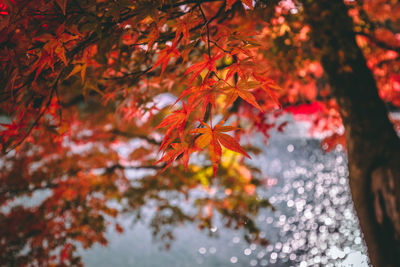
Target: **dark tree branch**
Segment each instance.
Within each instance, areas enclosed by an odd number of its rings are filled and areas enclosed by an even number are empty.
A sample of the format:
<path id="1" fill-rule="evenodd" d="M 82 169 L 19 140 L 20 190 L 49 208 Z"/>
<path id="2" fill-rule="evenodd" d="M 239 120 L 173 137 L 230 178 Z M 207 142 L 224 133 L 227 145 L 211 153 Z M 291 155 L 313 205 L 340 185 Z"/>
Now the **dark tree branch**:
<path id="1" fill-rule="evenodd" d="M 111 173 L 118 169 L 121 170 L 128 170 L 145 169 L 150 169 L 157 170 L 165 168 L 165 164 L 159 165 L 149 165 L 131 166 L 126 166 L 118 163 L 105 168 L 105 172 L 107 173 Z"/>
<path id="2" fill-rule="evenodd" d="M 149 143 L 152 144 L 157 145 L 161 145 L 161 143 L 154 139 L 146 135 L 136 134 L 134 133 L 124 132 L 117 129 L 114 129 L 110 131 L 110 133 L 121 136 L 128 138 L 137 138 L 145 140 Z"/>

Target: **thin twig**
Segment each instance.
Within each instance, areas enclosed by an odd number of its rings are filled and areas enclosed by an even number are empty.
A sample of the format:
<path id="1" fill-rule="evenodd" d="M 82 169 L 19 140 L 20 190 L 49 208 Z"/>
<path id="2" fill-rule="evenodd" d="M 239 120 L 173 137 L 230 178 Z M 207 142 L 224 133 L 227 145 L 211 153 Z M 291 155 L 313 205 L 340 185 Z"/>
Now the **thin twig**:
<path id="1" fill-rule="evenodd" d="M 206 18 L 205 14 L 201 6 L 201 3 L 198 4 L 198 5 L 201 13 L 204 20 L 204 21 L 206 28 L 207 38 L 208 50 L 208 54 L 210 60 L 211 58 L 211 50 L 210 41 L 209 26 L 209 22 Z"/>
<path id="2" fill-rule="evenodd" d="M 21 140 L 16 143 L 10 147 L 8 151 L 4 147 L 2 153 L 5 154 L 6 154 L 13 150 L 23 143 L 28 136 L 29 136 L 33 129 L 39 122 L 41 118 L 42 118 L 49 107 L 51 103 L 52 98 L 54 93 L 57 88 L 58 84 L 62 71 L 61 71 L 52 87 L 49 98 L 44 109 L 43 109 L 24 135 Z"/>

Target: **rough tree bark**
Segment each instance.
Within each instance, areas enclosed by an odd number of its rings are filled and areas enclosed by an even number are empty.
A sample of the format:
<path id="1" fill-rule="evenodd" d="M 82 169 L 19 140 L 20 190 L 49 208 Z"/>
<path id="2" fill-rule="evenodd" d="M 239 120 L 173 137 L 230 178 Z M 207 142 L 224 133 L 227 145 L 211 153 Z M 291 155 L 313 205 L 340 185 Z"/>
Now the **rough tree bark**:
<path id="1" fill-rule="evenodd" d="M 339 104 L 347 138 L 348 164 L 350 174 L 349 181 L 353 200 L 367 247 L 371 263 L 375 266 L 400 266 L 400 142 L 388 117 L 388 111 L 378 95 L 376 84 L 372 74 L 368 68 L 362 52 L 355 42 L 352 19 L 348 16 L 347 9 L 342 0 L 302 0 L 306 22 L 310 25 L 312 40 L 321 53 L 321 61 L 330 83 L 333 94 Z"/>

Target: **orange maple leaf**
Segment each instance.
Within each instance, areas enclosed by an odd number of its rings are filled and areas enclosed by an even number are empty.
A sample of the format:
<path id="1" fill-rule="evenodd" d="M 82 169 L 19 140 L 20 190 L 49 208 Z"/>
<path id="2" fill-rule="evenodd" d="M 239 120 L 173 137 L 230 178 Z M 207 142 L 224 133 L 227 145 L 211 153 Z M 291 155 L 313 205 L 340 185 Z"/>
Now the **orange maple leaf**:
<path id="1" fill-rule="evenodd" d="M 252 68 L 256 68 L 257 67 L 255 63 L 253 61 L 251 57 L 247 58 L 234 63 L 227 67 L 228 72 L 227 73 L 225 79 L 225 81 L 229 80 L 232 76 L 236 74 L 243 80 L 248 80 L 249 73 Z"/>
<path id="2" fill-rule="evenodd" d="M 283 90 L 282 89 L 281 87 L 280 87 L 271 79 L 255 73 L 253 71 L 253 77 L 258 81 L 261 83 L 261 89 L 263 89 L 271 98 L 280 109 L 281 107 L 281 105 L 278 98 L 278 92 Z"/>
<path id="3" fill-rule="evenodd" d="M 204 80 L 200 86 L 193 86 L 186 89 L 182 92 L 178 99 L 175 103 L 176 103 L 186 96 L 190 95 L 189 96 L 188 101 L 194 108 L 202 102 L 201 108 L 203 117 L 209 104 L 213 107 L 216 107 L 215 99 L 216 93 L 220 92 L 215 85 L 219 82 L 211 78 L 209 78 Z"/>
<path id="4" fill-rule="evenodd" d="M 222 152 L 221 145 L 228 149 L 242 154 L 249 158 L 251 158 L 246 152 L 234 138 L 222 132 L 227 132 L 239 129 L 231 126 L 223 126 L 224 120 L 219 123 L 213 128 L 212 128 L 207 124 L 201 121 L 201 123 L 207 128 L 198 128 L 191 131 L 194 133 L 200 133 L 201 135 L 196 139 L 195 143 L 198 148 L 203 149 L 208 145 L 209 147 L 210 158 L 212 163 L 214 175 L 215 176 L 218 165 L 221 159 Z"/>
<path id="5" fill-rule="evenodd" d="M 194 79 L 200 75 L 203 70 L 208 69 L 209 71 L 213 71 L 216 72 L 216 61 L 221 58 L 225 54 L 221 53 L 211 57 L 207 56 L 209 55 L 204 55 L 204 60 L 200 62 L 193 65 L 187 69 L 184 75 L 186 75 L 192 72 L 194 72 L 193 73 L 190 79 L 190 85 L 194 80 Z"/>
<path id="6" fill-rule="evenodd" d="M 172 149 L 171 149 L 167 152 L 166 152 L 162 158 L 155 163 L 166 162 L 166 165 L 162 171 L 163 171 L 170 166 L 169 165 L 181 155 L 182 155 L 182 160 L 184 164 L 185 170 L 186 171 L 187 171 L 190 155 L 192 153 L 197 150 L 197 149 L 189 145 L 189 144 L 185 142 L 183 143 L 172 143 L 171 145 Z"/>
<path id="7" fill-rule="evenodd" d="M 224 91 L 226 91 L 227 97 L 227 103 L 225 109 L 233 104 L 235 100 L 239 97 L 258 109 L 262 112 L 263 112 L 262 108 L 259 105 L 256 100 L 256 99 L 252 93 L 247 90 L 250 90 L 258 87 L 261 85 L 257 82 L 253 81 L 245 81 L 241 80 L 236 86 L 233 86 L 229 85 L 223 88 Z"/>

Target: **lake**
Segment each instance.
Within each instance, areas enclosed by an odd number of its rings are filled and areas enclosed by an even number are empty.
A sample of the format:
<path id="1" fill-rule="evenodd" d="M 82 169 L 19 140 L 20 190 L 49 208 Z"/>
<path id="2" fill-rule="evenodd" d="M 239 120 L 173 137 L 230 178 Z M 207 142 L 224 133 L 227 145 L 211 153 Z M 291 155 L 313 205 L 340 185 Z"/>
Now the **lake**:
<path id="1" fill-rule="evenodd" d="M 198 229 L 196 225 L 186 224 L 173 230 L 175 238 L 169 250 L 162 249 L 160 243 L 154 240 L 146 222 L 133 224 L 129 214 L 120 215 L 118 220 L 126 230 L 121 235 L 111 228 L 107 233 L 109 244 L 106 248 L 96 244 L 92 249 L 82 251 L 85 266 L 141 266 L 145 267 L 160 266 L 209 266 L 328 266 L 368 266 L 368 260 L 357 218 L 354 213 L 348 182 L 347 158 L 344 151 L 339 147 L 327 154 L 320 149 L 320 140 L 309 137 L 306 122 L 292 122 L 288 126 L 284 134 L 273 133 L 267 146 L 258 138 L 256 145 L 263 148 L 263 153 L 251 162 L 261 169 L 264 175 L 268 177 L 267 186 L 257 189 L 260 195 L 269 199 L 277 211 L 266 209 L 261 212 L 256 220 L 262 230 L 261 235 L 271 242 L 266 246 L 246 243 L 241 232 L 222 227 L 218 221 L 212 231 L 216 236 L 211 237 L 205 232 Z M 175 199 L 178 206 L 181 200 Z M 147 212 L 152 213 L 153 209 L 149 208 Z"/>

